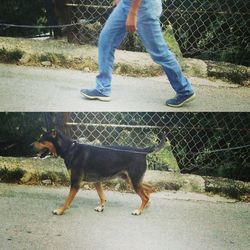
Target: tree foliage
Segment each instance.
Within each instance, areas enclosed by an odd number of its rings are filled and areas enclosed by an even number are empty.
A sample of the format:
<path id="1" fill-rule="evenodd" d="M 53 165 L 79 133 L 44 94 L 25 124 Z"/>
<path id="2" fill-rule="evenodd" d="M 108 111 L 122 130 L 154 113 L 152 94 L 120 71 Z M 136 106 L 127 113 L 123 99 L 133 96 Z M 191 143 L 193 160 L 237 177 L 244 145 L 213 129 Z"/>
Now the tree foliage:
<path id="1" fill-rule="evenodd" d="M 168 113 L 166 117 L 166 127 L 167 135 L 170 140 L 174 155 L 181 170 L 181 172 L 188 173 L 197 173 L 201 175 L 207 175 L 224 177 L 246 181 L 250 181 L 250 156 L 250 132 L 249 128 L 250 120 L 250 115 L 247 113 L 222 113 L 186 113 L 185 114 L 181 113 L 174 114 Z"/>
<path id="2" fill-rule="evenodd" d="M 249 27 L 250 23 L 250 6 L 249 1 L 241 0 L 227 0 L 223 1 L 215 0 L 164 0 L 164 10 L 163 17 L 167 19 L 172 25 L 175 37 L 178 42 L 183 55 L 187 57 L 199 57 L 204 59 L 208 59 L 226 61 L 238 64 L 249 65 L 250 55 L 249 45 L 250 41 Z"/>
<path id="3" fill-rule="evenodd" d="M 23 25 L 39 25 L 46 24 L 46 14 L 43 0 L 38 0 L 34 1 L 30 0 L 1 0 L 0 15 L 0 22 L 5 23 Z M 14 28 L 0 27 L 0 36 L 13 36 L 17 37 L 22 36 L 30 36 L 35 35 L 41 33 L 41 31 L 37 29 Z"/>
<path id="4" fill-rule="evenodd" d="M 0 115 L 0 156 L 27 156 L 32 154 L 33 150 L 30 144 L 35 140 L 38 139 L 43 127 L 45 127 L 45 121 L 43 113 L 24 113 L 20 112 L 16 113 L 5 113 L 1 112 Z"/>

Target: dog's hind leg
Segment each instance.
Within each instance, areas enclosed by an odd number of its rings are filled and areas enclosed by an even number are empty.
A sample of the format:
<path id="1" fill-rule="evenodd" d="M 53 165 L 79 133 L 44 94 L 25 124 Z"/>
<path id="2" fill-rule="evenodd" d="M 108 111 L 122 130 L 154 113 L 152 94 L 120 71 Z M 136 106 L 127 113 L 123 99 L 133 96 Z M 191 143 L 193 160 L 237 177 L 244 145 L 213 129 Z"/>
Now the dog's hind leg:
<path id="1" fill-rule="evenodd" d="M 67 208 L 68 210 L 68 208 L 73 200 L 79 189 L 79 188 L 78 184 L 77 186 L 72 186 L 70 189 L 70 191 L 65 201 L 64 205 L 60 208 L 54 210 L 53 213 L 53 214 L 58 215 L 62 215 Z"/>
<path id="2" fill-rule="evenodd" d="M 102 212 L 104 211 L 104 207 L 106 200 L 106 199 L 102 186 L 103 185 L 99 182 L 95 183 L 94 184 L 94 185 L 96 189 L 100 200 L 99 202 L 99 206 L 97 206 L 94 210 L 98 212 Z"/>
<path id="3" fill-rule="evenodd" d="M 143 187 L 148 194 L 152 193 L 153 191 L 154 193 L 154 190 L 152 186 L 149 184 L 144 182 L 142 183 Z"/>
<path id="4" fill-rule="evenodd" d="M 148 204 L 149 200 L 149 195 L 145 190 L 143 184 L 144 183 L 141 183 L 137 186 L 134 185 L 135 192 L 139 195 L 142 201 L 141 206 L 137 209 L 132 212 L 132 215 L 138 215 L 142 214 L 143 211 L 146 205 Z"/>
<path id="5" fill-rule="evenodd" d="M 150 195 L 153 191 L 154 193 L 154 188 L 149 184 L 143 182 L 142 184 L 144 189 L 150 199 Z M 145 207 L 145 208 L 149 207 L 150 203 L 150 200 L 149 200 Z"/>

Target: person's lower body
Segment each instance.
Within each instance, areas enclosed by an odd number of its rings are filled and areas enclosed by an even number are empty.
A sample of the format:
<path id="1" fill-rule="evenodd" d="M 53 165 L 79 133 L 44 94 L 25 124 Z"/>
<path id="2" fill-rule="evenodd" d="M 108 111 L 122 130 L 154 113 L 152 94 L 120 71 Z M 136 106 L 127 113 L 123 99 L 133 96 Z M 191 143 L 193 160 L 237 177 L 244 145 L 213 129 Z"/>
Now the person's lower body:
<path id="1" fill-rule="evenodd" d="M 144 0 L 141 5 L 138 14 L 137 32 L 141 40 L 147 51 L 155 62 L 161 65 L 169 80 L 172 87 L 176 93 L 175 97 L 166 101 L 166 105 L 174 107 L 179 107 L 188 102 L 192 101 L 196 97 L 190 83 L 183 74 L 180 66 L 175 57 L 167 46 L 162 33 L 159 19 L 162 8 L 160 0 Z M 131 0 L 123 0 L 115 9 L 107 21 L 99 37 L 98 52 L 99 73 L 96 78 L 96 85 L 95 89 L 89 90 L 81 90 L 81 92 L 86 98 L 86 92 L 89 91 L 90 97 L 91 93 L 98 93 L 94 97 L 97 99 L 102 100 L 98 96 L 110 97 L 111 93 L 112 69 L 113 69 L 115 49 L 119 46 L 126 35 L 126 29 L 125 24 L 130 6 Z"/>
<path id="2" fill-rule="evenodd" d="M 155 2 L 153 10 L 148 8 L 151 6 L 147 6 L 148 13 L 138 18 L 138 28 L 137 32 L 140 39 L 148 52 L 154 61 L 162 67 L 164 71 L 167 76 L 172 87 L 176 91 L 176 96 L 166 101 L 166 105 L 174 107 L 181 107 L 182 105 L 194 100 L 195 96 L 194 92 L 190 83 L 187 78 L 183 74 L 181 68 L 175 57 L 168 47 L 163 36 L 161 28 L 159 19 L 161 14 L 162 9 L 161 0 L 154 0 Z M 150 1 L 145 1 L 149 4 L 150 4 Z"/>
<path id="3" fill-rule="evenodd" d="M 96 85 L 95 89 L 82 89 L 81 94 L 89 99 L 110 100 L 112 75 L 114 61 L 114 57 L 115 49 L 119 47 L 122 41 L 126 35 L 126 29 L 125 25 L 127 16 L 123 3 L 120 3 L 113 11 L 109 17 L 102 30 L 99 37 L 98 46 L 98 61 L 99 73 L 96 78 Z"/>

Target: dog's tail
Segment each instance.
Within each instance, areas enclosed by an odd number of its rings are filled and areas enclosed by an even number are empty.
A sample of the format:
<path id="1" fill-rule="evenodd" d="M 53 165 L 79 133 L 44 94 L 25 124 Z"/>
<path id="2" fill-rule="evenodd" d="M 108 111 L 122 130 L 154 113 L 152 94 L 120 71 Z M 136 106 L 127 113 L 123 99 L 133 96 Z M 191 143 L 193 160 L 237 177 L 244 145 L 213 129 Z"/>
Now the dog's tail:
<path id="1" fill-rule="evenodd" d="M 153 146 L 147 147 L 142 150 L 146 153 L 148 153 L 157 152 L 161 150 L 165 144 L 166 140 L 166 138 L 165 133 L 162 138 L 158 144 Z"/>

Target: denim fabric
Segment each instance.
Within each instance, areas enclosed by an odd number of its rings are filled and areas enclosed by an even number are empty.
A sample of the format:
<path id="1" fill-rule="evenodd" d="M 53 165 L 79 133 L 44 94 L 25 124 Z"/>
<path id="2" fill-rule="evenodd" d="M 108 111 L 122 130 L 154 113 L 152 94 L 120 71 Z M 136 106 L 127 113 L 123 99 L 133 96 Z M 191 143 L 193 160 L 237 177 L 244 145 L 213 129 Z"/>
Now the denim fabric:
<path id="1" fill-rule="evenodd" d="M 180 66 L 175 57 L 169 49 L 163 37 L 159 20 L 162 10 L 162 5 L 161 0 L 142 0 L 140 8 L 138 12 L 137 29 L 137 33 L 147 51 L 155 62 L 161 65 L 177 95 L 185 95 L 193 93 L 191 85 L 182 73 Z M 98 53 L 99 73 L 96 79 L 96 89 L 104 95 L 110 96 L 111 92 L 112 73 L 115 49 L 119 47 L 126 35 L 126 28 L 125 26 L 127 17 L 131 4 L 131 0 L 121 0 L 108 19 L 100 35 L 98 45 Z"/>

